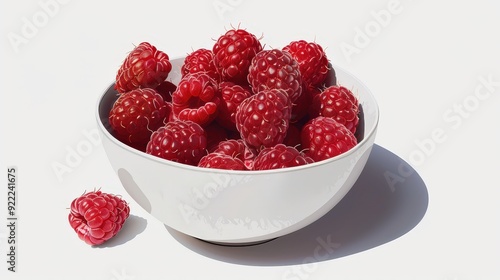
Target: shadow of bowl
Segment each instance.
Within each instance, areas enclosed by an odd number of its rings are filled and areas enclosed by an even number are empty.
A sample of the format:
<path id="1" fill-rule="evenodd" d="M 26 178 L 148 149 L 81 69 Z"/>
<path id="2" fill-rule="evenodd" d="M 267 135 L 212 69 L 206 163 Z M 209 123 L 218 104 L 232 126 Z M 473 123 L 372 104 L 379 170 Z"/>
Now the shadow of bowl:
<path id="1" fill-rule="evenodd" d="M 340 203 L 320 219 L 303 229 L 264 243 L 251 246 L 238 247 L 232 246 L 222 246 L 205 242 L 181 233 L 166 226 L 166 228 L 175 239 L 186 247 L 200 254 L 218 260 L 237 264 L 261 266 L 291 265 L 322 261 L 339 258 L 368 250 L 399 238 L 414 228 L 425 215 L 429 201 L 427 189 L 423 180 L 411 166 L 402 159 L 378 145 L 374 145 L 366 166 L 353 187 Z"/>

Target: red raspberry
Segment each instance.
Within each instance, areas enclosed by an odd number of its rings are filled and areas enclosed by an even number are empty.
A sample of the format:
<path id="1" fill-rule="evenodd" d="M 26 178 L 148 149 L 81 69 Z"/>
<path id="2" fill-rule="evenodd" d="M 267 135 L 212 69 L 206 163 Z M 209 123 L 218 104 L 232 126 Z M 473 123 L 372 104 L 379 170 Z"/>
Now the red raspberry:
<path id="1" fill-rule="evenodd" d="M 251 61 L 256 54 L 262 50 L 262 45 L 257 37 L 243 29 L 233 29 L 228 31 L 223 35 L 219 37 L 213 47 L 214 60 L 223 81 L 230 81 L 239 84 L 246 84 L 248 71 Z"/>
<path id="2" fill-rule="evenodd" d="M 259 150 L 263 147 L 270 147 L 280 143 L 284 140 L 288 128 L 291 115 L 291 102 L 285 91 L 277 89 L 270 89 L 268 90 L 263 90 L 256 94 L 244 100 L 237 109 L 236 116 L 236 126 L 243 140 L 250 146 Z"/>
<path id="3" fill-rule="evenodd" d="M 128 55 L 117 72 L 115 88 L 120 94 L 137 88 L 155 88 L 166 79 L 172 67 L 167 54 L 159 50 L 154 46 L 147 42 L 142 42 Z"/>
<path id="4" fill-rule="evenodd" d="M 151 135 L 151 139 L 147 145 L 146 149 L 146 153 L 165 159 L 177 162 L 196 166 L 201 158 L 206 154 L 205 150 L 207 146 L 207 140 L 206 133 L 202 127 L 196 123 L 191 121 L 186 121 L 176 120 L 167 123 L 166 125 L 161 127 Z"/>
<path id="5" fill-rule="evenodd" d="M 221 94 L 222 100 L 221 105 L 219 109 L 219 113 L 216 120 L 221 125 L 227 129 L 232 130 L 236 130 L 235 117 L 236 112 L 237 108 L 244 100 L 252 95 L 250 90 L 239 85 L 237 85 L 231 82 L 223 82 L 219 84 L 219 89 Z"/>
<path id="6" fill-rule="evenodd" d="M 303 128 L 301 132 L 302 148 L 307 150 L 306 154 L 316 161 L 319 161 L 333 157 L 348 151 L 357 144 L 357 140 L 353 133 L 343 125 L 332 118 L 319 116 L 309 121 Z"/>
<path id="7" fill-rule="evenodd" d="M 172 95 L 175 90 L 176 90 L 177 86 L 171 82 L 169 81 L 164 81 L 158 85 L 155 89 L 163 98 L 165 102 L 171 102 L 172 100 Z"/>
<path id="8" fill-rule="evenodd" d="M 80 239 L 91 245 L 98 245 L 103 243 L 113 237 L 118 233 L 129 216 L 130 210 L 128 204 L 122 199 L 116 195 L 104 193 L 100 191 L 95 191 L 86 193 L 72 201 L 68 218 L 70 224 L 77 234 Z"/>
<path id="9" fill-rule="evenodd" d="M 168 116 L 170 111 L 163 99 L 154 89 L 148 88 L 137 89 L 121 94 L 118 99 L 114 103 L 109 115 L 109 123 L 119 140 L 129 145 L 140 147 L 146 145 L 153 131 L 164 125 L 164 121 Z"/>
<path id="10" fill-rule="evenodd" d="M 258 152 L 255 149 L 248 147 L 242 139 L 229 139 L 231 140 L 222 141 L 216 146 L 212 153 L 216 153 L 223 154 L 236 158 L 242 161 L 247 169 L 251 170 L 253 167 L 253 161 Z"/>
<path id="11" fill-rule="evenodd" d="M 202 72 L 207 74 L 216 81 L 220 81 L 220 75 L 214 61 L 214 54 L 212 50 L 202 48 L 198 49 L 187 55 L 181 68 L 181 73 L 183 77 L 189 74 Z"/>
<path id="12" fill-rule="evenodd" d="M 320 116 L 329 117 L 344 125 L 354 134 L 356 130 L 359 120 L 359 104 L 357 99 L 349 89 L 341 86 L 330 86 L 317 95 L 313 98 L 312 113 L 312 117 Z"/>
<path id="13" fill-rule="evenodd" d="M 182 78 L 172 96 L 173 113 L 176 118 L 180 120 L 189 120 L 197 123 L 203 126 L 206 126 L 216 118 L 220 101 L 217 83 L 208 75 L 200 72 L 188 75 Z"/>
<path id="14" fill-rule="evenodd" d="M 264 50 L 258 53 L 253 59 L 249 68 L 248 81 L 251 86 L 254 93 L 267 89 L 281 89 L 285 91 L 293 103 L 299 98 L 302 93 L 302 80 L 297 61 L 287 52 L 276 49 Z"/>
<path id="15" fill-rule="evenodd" d="M 244 163 L 239 159 L 228 155 L 217 153 L 210 153 L 203 157 L 200 161 L 198 165 L 199 167 L 210 168 L 220 169 L 235 170 L 246 170 Z"/>
<path id="16" fill-rule="evenodd" d="M 326 79 L 329 69 L 329 62 L 325 52 L 321 46 L 314 42 L 307 42 L 303 40 L 293 41 L 283 48 L 283 50 L 290 53 L 294 59 L 298 62 L 303 82 L 305 83 L 306 87 L 313 86 L 320 86 Z"/>
<path id="17" fill-rule="evenodd" d="M 275 169 L 298 166 L 315 162 L 313 159 L 298 151 L 296 148 L 282 144 L 279 144 L 275 146 L 263 149 L 257 156 L 254 161 L 254 170 L 264 170 Z"/>

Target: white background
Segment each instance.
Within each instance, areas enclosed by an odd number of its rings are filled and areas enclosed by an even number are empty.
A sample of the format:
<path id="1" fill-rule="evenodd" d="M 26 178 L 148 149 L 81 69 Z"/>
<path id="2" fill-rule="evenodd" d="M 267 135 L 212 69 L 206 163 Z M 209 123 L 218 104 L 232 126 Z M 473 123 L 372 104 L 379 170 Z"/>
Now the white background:
<path id="1" fill-rule="evenodd" d="M 408 279 L 445 280 L 500 279 L 500 193 L 498 185 L 500 78 L 500 6 L 496 0 L 463 1 L 393 0 L 359 1 L 273 1 L 253 0 L 159 1 L 81 1 L 30 0 L 1 2 L 0 15 L 1 114 L 0 169 L 5 174 L 8 166 L 18 166 L 18 273 L 9 273 L 5 261 L 0 266 L 1 279 L 92 279 L 96 280 L 217 279 L 338 279 L 369 280 Z M 95 133 L 96 124 L 94 115 L 97 98 L 113 80 L 117 69 L 134 44 L 149 41 L 172 57 L 180 57 L 198 48 L 211 48 L 214 40 L 232 26 L 240 26 L 259 36 L 267 47 L 279 48 L 291 41 L 301 39 L 315 41 L 325 47 L 330 60 L 355 75 L 371 89 L 381 108 L 380 124 L 374 151 L 359 182 L 348 196 L 322 220 L 299 232 L 259 246 L 240 248 L 225 248 L 190 239 L 170 231 L 143 210 L 127 195 L 113 171 L 100 144 L 92 142 L 85 135 Z M 132 215 L 122 232 L 105 246 L 93 248 L 80 241 L 67 222 L 68 207 L 73 198 L 93 188 L 120 194 L 130 202 Z M 8 234 L 6 225 L 0 231 L 0 259 L 6 259 Z M 1 216 L 6 217 L 6 176 L 2 174 Z M 79 148 L 86 153 L 72 166 L 68 166 L 68 157 Z M 72 171 L 57 175 L 53 164 L 64 164 Z"/>

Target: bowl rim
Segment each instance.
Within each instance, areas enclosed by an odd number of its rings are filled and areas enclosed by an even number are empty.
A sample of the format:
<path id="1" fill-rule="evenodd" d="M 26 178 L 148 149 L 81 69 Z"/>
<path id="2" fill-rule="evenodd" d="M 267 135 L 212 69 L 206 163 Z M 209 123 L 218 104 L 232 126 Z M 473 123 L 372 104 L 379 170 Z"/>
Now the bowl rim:
<path id="1" fill-rule="evenodd" d="M 105 90 L 98 97 L 96 109 L 96 116 L 99 129 L 103 135 L 116 145 L 125 150 L 133 153 L 146 159 L 155 161 L 161 164 L 170 165 L 177 168 L 181 168 L 193 171 L 200 172 L 241 175 L 262 175 L 279 173 L 294 172 L 305 169 L 314 168 L 322 165 L 326 165 L 332 162 L 337 161 L 350 155 L 358 151 L 367 144 L 375 133 L 376 133 L 379 122 L 380 115 L 378 103 L 370 89 L 360 80 L 348 71 L 338 65 L 332 64 L 332 67 L 336 70 L 340 70 L 348 75 L 365 89 L 367 93 L 373 101 L 375 120 L 369 131 L 364 133 L 363 139 L 359 142 L 354 147 L 347 151 L 334 157 L 304 165 L 291 167 L 267 170 L 231 170 L 199 167 L 167 160 L 141 151 L 131 147 L 120 141 L 112 135 L 104 125 L 102 121 L 102 117 L 108 117 L 100 115 L 100 108 L 103 98 L 114 85 L 114 82 L 107 86 Z"/>

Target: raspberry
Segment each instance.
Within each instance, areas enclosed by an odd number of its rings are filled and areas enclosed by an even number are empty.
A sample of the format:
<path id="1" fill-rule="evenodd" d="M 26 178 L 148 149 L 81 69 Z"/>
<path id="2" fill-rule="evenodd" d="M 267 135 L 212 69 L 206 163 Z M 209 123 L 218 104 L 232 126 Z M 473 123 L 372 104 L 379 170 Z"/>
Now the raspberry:
<path id="1" fill-rule="evenodd" d="M 104 193 L 100 191 L 94 191 L 86 193 L 72 201 L 68 218 L 70 224 L 77 234 L 80 239 L 90 245 L 97 245 L 101 244 L 115 236 L 121 229 L 124 223 L 129 216 L 130 210 L 128 204 L 122 199 L 116 195 Z"/>
<path id="2" fill-rule="evenodd" d="M 359 120 L 359 109 L 358 100 L 350 90 L 341 86 L 330 86 L 314 97 L 312 105 L 312 117 L 319 116 L 329 117 L 344 125 L 354 134 L 356 130 Z"/>
<path id="3" fill-rule="evenodd" d="M 343 125 L 332 118 L 320 116 L 309 121 L 303 128 L 301 132 L 302 147 L 307 150 L 306 154 L 311 157 L 315 161 L 319 161 L 333 157 L 343 153 L 351 149 L 357 144 L 357 140 L 352 132 Z"/>
<path id="4" fill-rule="evenodd" d="M 140 147 L 146 145 L 153 131 L 164 125 L 164 121 L 168 116 L 170 111 L 163 99 L 154 89 L 147 88 L 137 89 L 121 94 L 118 99 L 114 103 L 109 115 L 109 123 L 117 138 L 128 145 Z"/>
<path id="5" fill-rule="evenodd" d="M 306 87 L 313 86 L 320 86 L 326 79 L 329 69 L 329 62 L 325 53 L 320 45 L 314 42 L 308 42 L 304 40 L 300 40 L 291 42 L 283 48 L 283 51 L 289 52 L 298 63 L 303 82 L 305 83 Z"/>
<path id="6" fill-rule="evenodd" d="M 256 36 L 243 29 L 232 29 L 221 35 L 213 46 L 214 60 L 223 81 L 230 81 L 239 84 L 246 84 L 247 82 L 248 69 L 252 60 L 256 54 L 262 50 L 262 46 L 259 40 Z"/>
<path id="7" fill-rule="evenodd" d="M 229 140 L 221 141 L 215 148 L 212 153 L 216 153 L 223 154 L 236 158 L 242 161 L 247 169 L 251 170 L 253 167 L 253 161 L 258 152 L 254 149 L 248 147 L 242 139 L 231 139 Z"/>
<path id="8" fill-rule="evenodd" d="M 203 157 L 200 161 L 198 165 L 199 167 L 210 168 L 220 169 L 235 170 L 246 170 L 244 163 L 239 159 L 225 154 L 215 153 L 210 153 Z"/>
<path id="9" fill-rule="evenodd" d="M 221 95 L 222 99 L 221 105 L 219 109 L 219 113 L 216 120 L 221 125 L 227 129 L 232 130 L 236 130 L 235 117 L 236 112 L 237 108 L 244 100 L 252 95 L 251 91 L 241 86 L 235 84 L 231 82 L 223 82 L 219 84 L 219 88 Z"/>
<path id="10" fill-rule="evenodd" d="M 216 81 L 220 81 L 220 75 L 214 61 L 214 54 L 212 50 L 202 48 L 194 51 L 187 55 L 181 68 L 181 73 L 183 77 L 189 74 L 202 72 L 208 75 Z"/>
<path id="11" fill-rule="evenodd" d="M 249 68 L 248 81 L 251 86 L 254 93 L 267 89 L 281 89 L 285 91 L 293 103 L 299 98 L 302 93 L 302 80 L 297 61 L 287 52 L 276 49 L 264 50 L 258 53 L 253 59 Z"/>
<path id="12" fill-rule="evenodd" d="M 275 89 L 263 90 L 256 94 L 244 100 L 237 109 L 236 116 L 236 126 L 243 140 L 250 146 L 259 150 L 263 147 L 270 147 L 280 143 L 284 140 L 288 128 L 291 115 L 291 104 L 290 99 L 283 90 Z"/>
<path id="13" fill-rule="evenodd" d="M 143 42 L 131 51 L 122 64 L 117 73 L 116 78 L 115 88 L 120 94 L 137 88 L 155 88 L 166 79 L 172 67 L 167 54 L 159 50 L 154 46 L 147 42 Z"/>
<path id="14" fill-rule="evenodd" d="M 192 165 L 197 165 L 199 161 L 205 154 L 205 150 L 207 146 L 207 140 L 206 133 L 200 125 L 191 121 L 186 121 L 177 120 L 166 123 L 166 125 L 161 127 L 151 135 L 151 138 L 146 147 L 146 153 L 165 159 L 181 163 Z"/>
<path id="15" fill-rule="evenodd" d="M 189 120 L 197 123 L 203 126 L 206 126 L 216 118 L 220 101 L 217 83 L 205 73 L 200 72 L 188 75 L 182 78 L 172 95 L 173 115 L 180 120 Z"/>
<path id="16" fill-rule="evenodd" d="M 313 159 L 298 151 L 296 148 L 284 145 L 285 144 L 277 144 L 276 146 L 263 149 L 257 156 L 254 161 L 253 170 L 264 170 L 275 169 L 298 166 L 315 162 Z"/>

